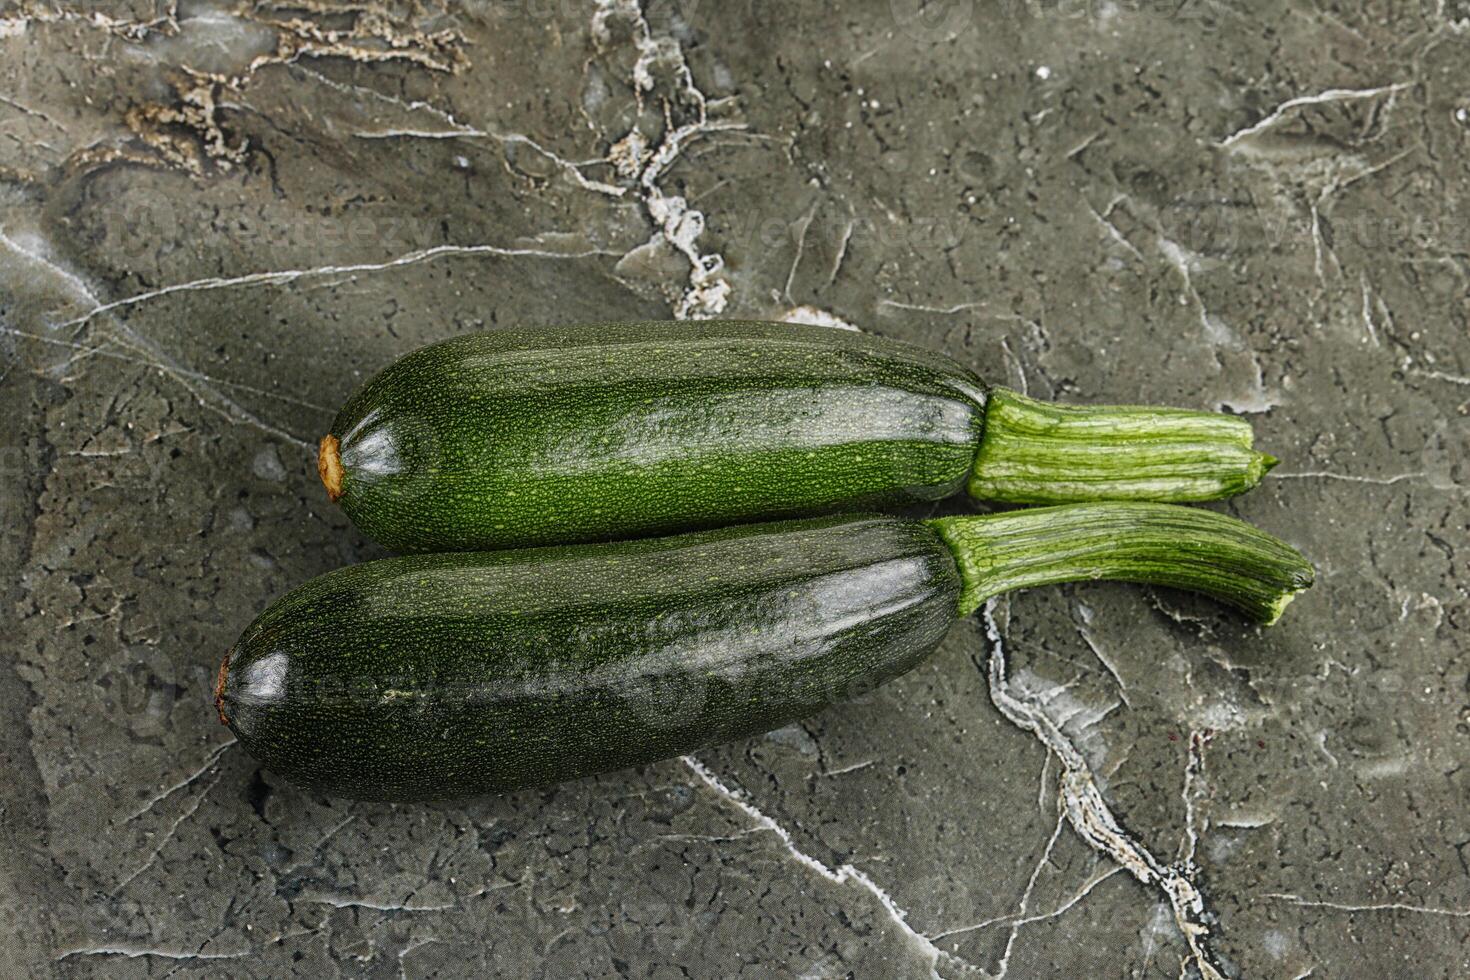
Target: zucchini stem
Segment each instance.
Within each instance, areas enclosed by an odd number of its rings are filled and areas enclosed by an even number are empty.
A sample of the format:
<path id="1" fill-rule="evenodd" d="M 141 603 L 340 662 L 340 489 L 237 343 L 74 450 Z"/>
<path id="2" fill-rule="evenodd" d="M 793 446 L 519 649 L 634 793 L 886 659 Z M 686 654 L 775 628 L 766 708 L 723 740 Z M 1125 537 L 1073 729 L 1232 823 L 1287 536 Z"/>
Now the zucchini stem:
<path id="1" fill-rule="evenodd" d="M 1236 607 L 1265 626 L 1274 623 L 1294 596 L 1312 585 L 1315 569 L 1296 549 L 1242 521 L 1207 510 L 1164 504 L 1136 502 L 1101 502 L 1027 509 L 995 514 L 938 518 L 927 521 L 951 549 L 962 577 L 959 613 L 967 616 L 991 597 L 1010 590 L 1074 581 L 1105 579 L 1160 585 L 1200 592 Z"/>
<path id="2" fill-rule="evenodd" d="M 1032 504 L 1062 503 L 1100 499 L 1193 502 L 1220 499 L 1253 489 L 1278 460 L 1253 449 L 1253 429 L 1247 420 L 1221 413 L 1136 406 L 1073 406 L 1041 402 L 1003 388 L 992 389 L 987 405 L 983 436 L 968 486 L 969 495 L 978 500 Z"/>

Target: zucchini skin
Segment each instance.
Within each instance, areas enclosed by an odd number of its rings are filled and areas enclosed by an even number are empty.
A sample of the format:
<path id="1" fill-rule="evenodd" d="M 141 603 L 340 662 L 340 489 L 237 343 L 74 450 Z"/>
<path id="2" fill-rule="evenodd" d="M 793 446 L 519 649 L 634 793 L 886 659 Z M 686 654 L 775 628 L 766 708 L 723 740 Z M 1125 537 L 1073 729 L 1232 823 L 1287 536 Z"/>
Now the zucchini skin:
<path id="1" fill-rule="evenodd" d="M 956 618 L 961 577 L 948 546 L 924 523 L 888 517 L 828 517 L 719 529 L 659 539 L 514 551 L 412 555 L 354 565 L 323 575 L 282 598 L 254 620 L 222 663 L 216 698 L 220 713 L 246 748 L 268 768 L 304 786 L 342 796 L 400 801 L 448 798 L 521 788 L 642 764 L 770 730 L 906 672 L 929 655 Z"/>
<path id="2" fill-rule="evenodd" d="M 334 420 L 330 438 L 341 461 L 334 496 L 361 531 L 391 550 L 402 552 L 488 549 L 629 538 L 733 523 L 936 501 L 962 490 L 971 473 L 984 429 L 987 388 L 973 373 L 943 355 L 899 343 L 822 327 L 740 321 L 649 322 L 512 330 L 463 336 L 412 352 L 380 372 L 352 397 Z"/>

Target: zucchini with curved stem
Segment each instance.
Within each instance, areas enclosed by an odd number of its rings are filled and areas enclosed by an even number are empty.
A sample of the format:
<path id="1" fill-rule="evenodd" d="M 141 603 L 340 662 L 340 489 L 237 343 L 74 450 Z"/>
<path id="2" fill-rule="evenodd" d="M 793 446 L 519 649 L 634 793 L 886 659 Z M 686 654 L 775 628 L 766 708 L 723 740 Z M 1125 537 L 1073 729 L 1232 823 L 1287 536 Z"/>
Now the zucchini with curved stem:
<path id="1" fill-rule="evenodd" d="M 362 531 L 390 549 L 403 552 L 498 548 L 634 537 L 755 520 L 930 502 L 967 490 L 976 499 L 1030 504 L 1116 499 L 1192 502 L 1229 496 L 1254 487 L 1276 460 L 1253 449 L 1250 423 L 1234 416 L 1177 409 L 1048 405 L 985 383 L 949 357 L 907 345 L 823 327 L 732 321 L 614 324 L 507 331 L 464 336 L 410 353 L 376 375 L 345 404 L 319 448 L 319 470 L 329 493 Z"/>
<path id="2" fill-rule="evenodd" d="M 1230 517 L 1169 505 L 1109 502 L 920 521 L 889 517 L 821 518 L 743 526 L 657 539 L 512 551 L 402 556 L 338 569 L 284 596 L 254 621 L 222 662 L 215 699 L 221 715 L 255 758 L 292 781 L 345 796 L 403 800 L 452 797 L 537 785 L 649 762 L 778 727 L 905 672 L 927 657 L 959 617 L 998 591 L 1103 577 L 1204 591 L 1267 624 L 1312 580 L 1312 566 L 1292 548 Z"/>

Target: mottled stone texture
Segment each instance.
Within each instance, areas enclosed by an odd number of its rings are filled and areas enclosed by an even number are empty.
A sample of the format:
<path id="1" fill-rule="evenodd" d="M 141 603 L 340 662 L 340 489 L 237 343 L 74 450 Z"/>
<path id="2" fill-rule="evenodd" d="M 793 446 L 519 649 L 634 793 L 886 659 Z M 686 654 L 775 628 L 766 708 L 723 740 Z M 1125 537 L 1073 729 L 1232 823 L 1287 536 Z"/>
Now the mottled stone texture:
<path id="1" fill-rule="evenodd" d="M 868 697 L 766 737 L 637 771 L 457 806 L 372 806 L 314 797 L 279 781 L 233 746 L 207 704 L 213 665 L 254 613 L 295 582 L 379 552 L 351 530 L 317 485 L 310 444 L 364 376 L 411 347 L 473 329 L 520 324 L 713 313 L 832 318 L 948 351 L 992 378 L 1049 398 L 1167 402 L 1246 413 L 1283 464 L 1261 489 L 1222 508 L 1290 539 L 1318 561 L 1319 584 L 1268 632 L 1183 595 L 1096 584 L 1023 594 L 1003 609 L 1010 686 L 1080 749 L 1122 826 L 1163 863 L 1178 860 L 1204 895 L 1214 962 L 1238 977 L 1451 978 L 1470 972 L 1470 730 L 1466 510 L 1470 351 L 1470 7 L 1462 2 L 1043 0 L 830 3 L 500 0 L 454 3 L 38 3 L 0 3 L 0 547 L 6 576 L 0 724 L 0 976 L 234 976 L 1151 977 L 1199 973 L 1162 892 L 1090 849 L 1058 816 L 1058 764 L 990 702 L 980 624 L 960 624 L 931 663 Z"/>

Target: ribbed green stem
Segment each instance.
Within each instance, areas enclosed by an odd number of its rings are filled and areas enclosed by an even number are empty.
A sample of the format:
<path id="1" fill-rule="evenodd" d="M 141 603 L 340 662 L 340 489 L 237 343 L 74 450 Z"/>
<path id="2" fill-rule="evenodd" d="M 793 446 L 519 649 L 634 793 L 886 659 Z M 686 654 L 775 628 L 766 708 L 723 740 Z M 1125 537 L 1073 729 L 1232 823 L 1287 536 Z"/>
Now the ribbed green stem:
<path id="1" fill-rule="evenodd" d="M 1018 503 L 1062 503 L 1104 499 L 1191 502 L 1224 498 L 1252 489 L 1278 460 L 1252 448 L 1253 430 L 1246 420 L 1220 413 L 1136 406 L 1069 406 L 1041 402 L 1002 388 L 993 389 L 987 405 L 984 432 L 967 490 L 974 499 Z"/>
<path id="2" fill-rule="evenodd" d="M 1103 502 L 1018 510 L 999 514 L 939 518 L 928 521 L 950 547 L 962 576 L 961 615 L 967 615 L 993 596 L 1010 590 L 1072 581 L 1104 579 L 1162 585 L 1204 593 L 1236 607 L 1263 624 L 1274 623 L 1294 596 L 1313 584 L 1314 567 L 1290 545 L 1239 520 L 1206 510 L 1157 503 Z"/>

